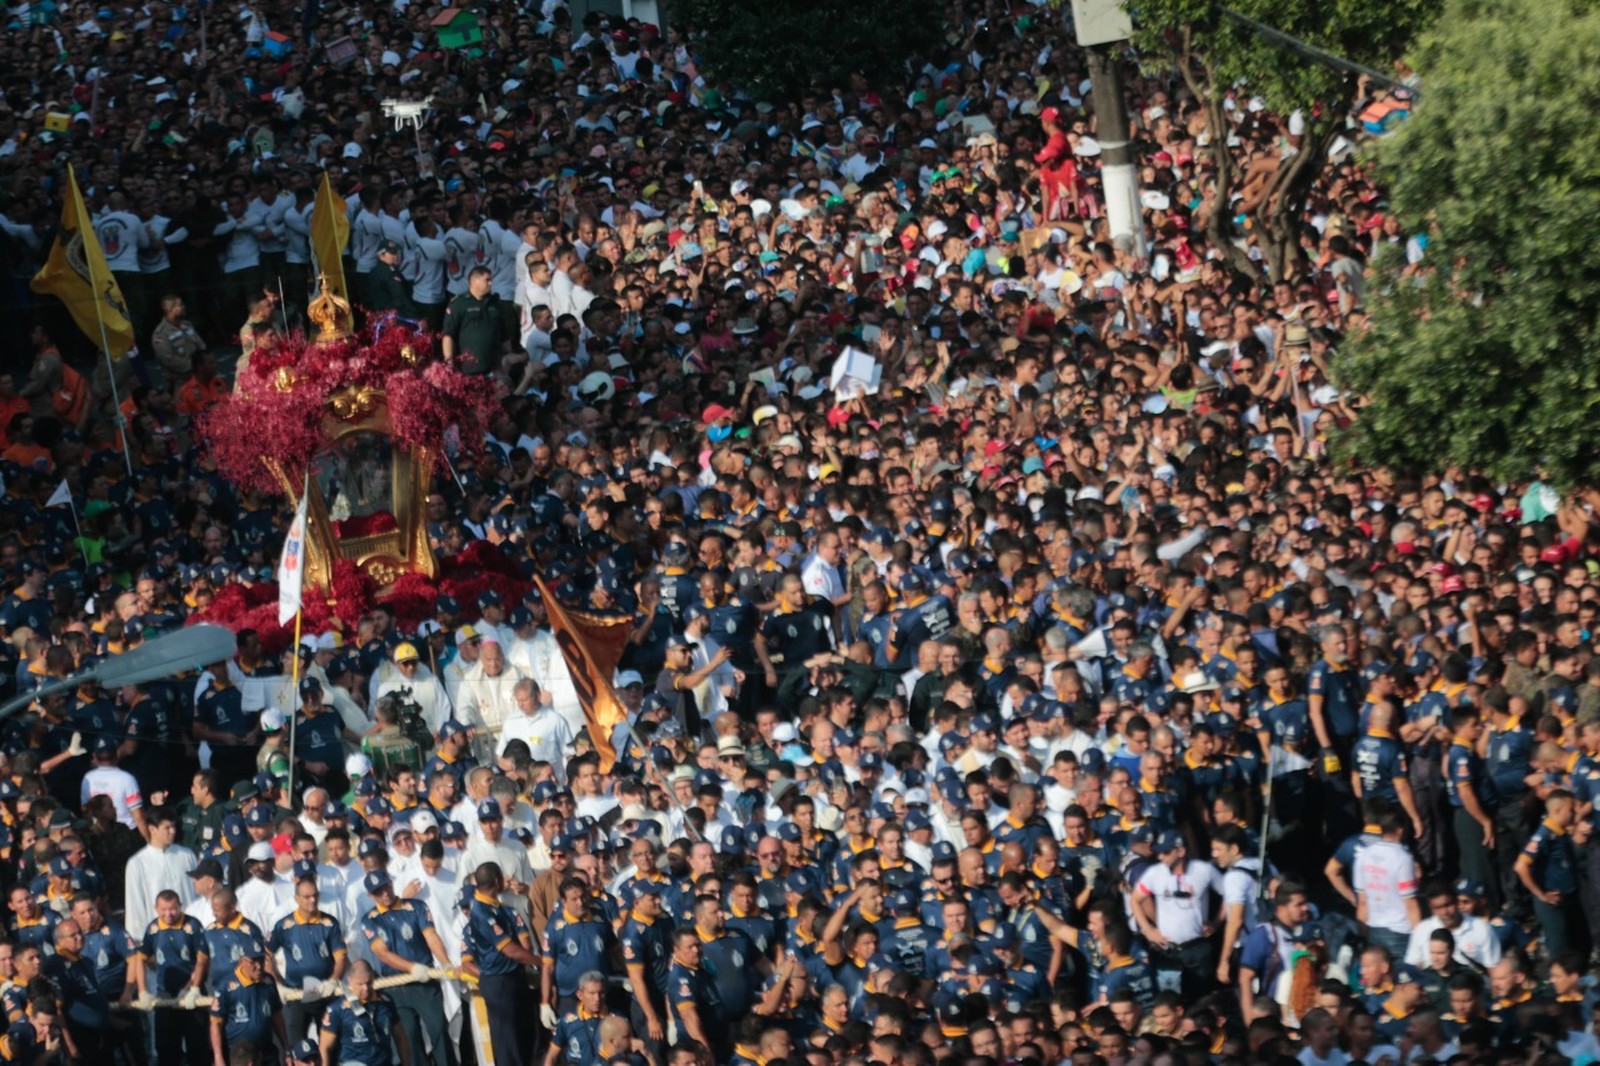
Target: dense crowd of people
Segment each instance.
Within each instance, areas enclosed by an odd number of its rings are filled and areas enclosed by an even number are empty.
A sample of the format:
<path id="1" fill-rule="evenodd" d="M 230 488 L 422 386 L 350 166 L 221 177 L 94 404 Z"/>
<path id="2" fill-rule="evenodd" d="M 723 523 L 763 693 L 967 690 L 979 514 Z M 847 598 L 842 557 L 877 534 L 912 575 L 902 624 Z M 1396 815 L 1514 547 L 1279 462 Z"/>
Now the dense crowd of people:
<path id="1" fill-rule="evenodd" d="M 1590 841 L 1600 777 L 1600 500 L 1458 469 L 1395 471 L 1335 463 L 1329 441 L 1362 407 L 1330 376 L 1341 342 L 1365 326 L 1364 262 L 1391 243 L 1426 270 L 1426 236 L 1403 231 L 1359 165 L 1340 153 L 1314 181 L 1293 273 L 1271 276 L 1257 230 L 1241 230 L 1253 270 L 1206 239 L 1213 212 L 1250 213 L 1304 128 L 1239 91 L 1220 130 L 1182 87 L 1130 74 L 1130 115 L 1148 246 L 1109 234 L 1086 60 L 1053 8 L 980 0 L 948 6 L 949 46 L 901 80 L 875 70 L 775 106 L 707 78 L 679 30 L 560 5 L 476 12 L 482 41 L 446 48 L 426 7 L 357 2 L 334 9 L 270 4 L 12 9 L 0 94 L 0 231 L 32 364 L 0 376 L 1 691 L 23 695 L 183 625 L 229 584 L 269 582 L 293 505 L 236 489 L 210 463 L 193 420 L 231 391 L 226 368 L 301 327 L 314 273 L 310 221 L 323 172 L 349 206 L 348 288 L 361 309 L 429 324 L 443 357 L 480 376 L 498 406 L 487 440 L 455 439 L 425 501 L 432 550 L 449 557 L 485 541 L 525 576 L 525 597 L 441 598 L 419 627 L 375 606 L 353 631 L 314 632 L 281 654 L 246 630 L 236 659 L 152 683 L 46 694 L 0 724 L 0 870 L 9 909 L 0 950 L 1 1061 L 229 1064 L 764 1066 L 1283 1063 L 1324 1066 L 1600 1061 L 1591 935 L 1600 919 L 1600 843 Z M 138 339 L 126 360 L 99 360 L 56 305 L 22 295 L 53 241 L 68 162 L 74 164 Z M 565 604 L 634 621 L 613 683 L 629 717 L 606 738 L 592 733 L 534 576 Z M 1406 94 L 1373 90 L 1350 142 L 1405 113 Z M 383 99 L 427 101 L 418 129 L 392 130 Z M 1222 152 L 1242 176 L 1229 204 L 1215 202 Z"/>

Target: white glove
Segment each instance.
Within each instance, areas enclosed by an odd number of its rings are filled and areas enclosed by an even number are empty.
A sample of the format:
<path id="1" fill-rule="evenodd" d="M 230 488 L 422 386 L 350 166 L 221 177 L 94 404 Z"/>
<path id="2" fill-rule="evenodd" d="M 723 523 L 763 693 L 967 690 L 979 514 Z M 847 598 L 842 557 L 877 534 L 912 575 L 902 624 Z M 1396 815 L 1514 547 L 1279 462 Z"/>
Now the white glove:
<path id="1" fill-rule="evenodd" d="M 542 1004 L 540 1007 L 540 1018 L 545 1028 L 553 1032 L 557 1025 L 558 1020 L 555 1008 L 548 1004 Z"/>
<path id="2" fill-rule="evenodd" d="M 81 732 L 74 732 L 71 736 L 68 753 L 73 756 L 81 756 L 87 753 L 82 744 Z"/>
<path id="3" fill-rule="evenodd" d="M 322 981 L 319 987 L 319 998 L 330 998 L 339 996 L 341 993 L 341 987 L 339 982 L 332 979 Z"/>
<path id="4" fill-rule="evenodd" d="M 185 989 L 180 998 L 181 1006 L 185 1009 L 194 1009 L 197 1005 L 197 1001 L 199 997 L 199 990 L 191 986 Z"/>
<path id="5" fill-rule="evenodd" d="M 410 972 L 413 976 L 422 977 L 427 977 L 431 974 L 432 968 L 428 962 L 415 962 L 410 968 Z"/>
<path id="6" fill-rule="evenodd" d="M 154 999 L 146 990 L 137 996 L 134 1002 L 134 1008 L 142 1011 L 152 1009 Z"/>

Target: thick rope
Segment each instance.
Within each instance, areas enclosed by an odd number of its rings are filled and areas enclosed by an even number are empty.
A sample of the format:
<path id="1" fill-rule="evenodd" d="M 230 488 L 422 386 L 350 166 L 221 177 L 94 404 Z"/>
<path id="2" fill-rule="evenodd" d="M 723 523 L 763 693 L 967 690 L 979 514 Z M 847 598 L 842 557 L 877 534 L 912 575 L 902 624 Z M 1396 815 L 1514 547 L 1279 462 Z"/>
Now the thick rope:
<path id="1" fill-rule="evenodd" d="M 453 969 L 430 969 L 420 973 L 407 973 L 377 978 L 373 983 L 374 990 L 383 990 L 394 987 L 443 980 L 460 980 L 470 985 L 476 985 L 476 979 L 470 975 Z M 212 997 L 191 992 L 175 998 L 164 998 L 142 995 L 133 1001 L 130 1006 L 135 1010 L 147 1011 L 160 1008 L 197 1009 L 207 1008 L 211 1005 Z M 307 996 L 303 990 L 279 985 L 280 998 L 286 1002 L 303 1001 Z M 342 995 L 344 990 L 342 984 L 336 994 Z M 314 995 L 314 999 L 326 998 Z"/>

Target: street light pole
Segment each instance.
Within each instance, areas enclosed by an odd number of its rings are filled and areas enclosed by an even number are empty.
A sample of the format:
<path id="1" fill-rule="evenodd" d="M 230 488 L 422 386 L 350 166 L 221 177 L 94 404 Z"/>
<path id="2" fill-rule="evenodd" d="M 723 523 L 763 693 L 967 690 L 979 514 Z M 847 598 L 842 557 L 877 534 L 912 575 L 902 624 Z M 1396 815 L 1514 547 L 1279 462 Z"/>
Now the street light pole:
<path id="1" fill-rule="evenodd" d="M 1097 117 L 1096 134 L 1102 151 L 1101 178 L 1109 225 L 1113 240 L 1127 239 L 1136 258 L 1143 258 L 1149 250 L 1139 198 L 1139 180 L 1134 150 L 1129 140 L 1130 127 L 1120 66 L 1111 44 L 1097 44 L 1087 48 L 1092 96 Z"/>

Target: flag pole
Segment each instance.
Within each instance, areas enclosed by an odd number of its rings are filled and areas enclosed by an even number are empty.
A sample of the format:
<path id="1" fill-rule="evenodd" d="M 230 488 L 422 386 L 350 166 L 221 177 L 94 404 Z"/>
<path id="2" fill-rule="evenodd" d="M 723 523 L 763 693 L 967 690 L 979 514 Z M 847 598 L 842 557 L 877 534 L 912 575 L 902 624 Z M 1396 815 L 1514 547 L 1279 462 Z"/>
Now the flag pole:
<path id="1" fill-rule="evenodd" d="M 109 349 L 109 341 L 104 321 L 101 303 L 104 296 L 94 275 L 94 255 L 86 255 L 85 263 L 89 276 L 89 286 L 94 295 L 94 306 L 102 344 L 101 349 L 108 368 L 108 378 L 113 404 L 113 421 L 121 441 L 126 471 L 131 481 L 133 475 L 130 447 L 126 431 L 126 420 L 120 406 L 120 397 L 115 378 L 115 370 Z M 68 195 L 72 195 L 77 186 L 75 175 L 69 162 L 70 185 Z M 86 224 L 93 221 L 87 217 L 88 210 L 79 192 L 78 199 L 85 216 L 81 221 Z"/>
<path id="2" fill-rule="evenodd" d="M 129 478 L 133 478 L 133 470 L 131 462 L 131 451 L 126 430 L 126 418 L 120 406 L 120 397 L 115 378 L 115 369 L 109 351 L 109 344 L 98 295 L 95 302 L 96 314 L 102 341 L 102 353 L 108 368 L 108 380 L 114 407 L 113 421 L 121 442 L 121 449 Z"/>
<path id="3" fill-rule="evenodd" d="M 91 564 L 88 556 L 80 521 L 74 502 L 69 499 L 69 505 L 74 521 L 74 526 L 77 533 L 78 544 L 87 569 Z"/>
<path id="4" fill-rule="evenodd" d="M 439 453 L 457 486 L 459 491 L 465 496 L 466 492 L 465 487 L 448 454 L 442 447 Z"/>
<path id="5" fill-rule="evenodd" d="M 106 360 L 106 375 L 110 382 L 110 404 L 112 408 L 112 419 L 122 440 L 122 465 L 128 468 L 128 479 L 133 479 L 133 451 L 128 445 L 128 420 L 122 416 L 122 398 L 117 393 L 117 370 L 110 359 L 110 338 L 106 334 L 106 315 L 101 308 L 101 299 L 106 298 L 94 276 L 94 256 L 82 256 L 90 275 L 90 289 L 94 294 L 94 322 L 98 322 L 101 329 L 101 354 Z M 67 163 L 67 195 L 72 195 L 78 186 L 78 179 L 72 168 L 72 163 Z M 78 194 L 78 203 L 83 206 L 84 222 L 90 222 L 88 205 L 83 202 L 83 194 Z M 138 344 L 138 338 L 134 338 L 134 344 Z M 128 319 L 128 323 L 133 323 L 133 319 Z M 97 243 L 100 237 L 94 237 Z"/>
<path id="6" fill-rule="evenodd" d="M 285 793 L 290 804 L 294 804 L 295 752 L 296 726 L 302 700 L 299 693 L 300 665 L 304 594 L 303 589 L 297 599 L 291 669 L 291 698 L 293 705 L 289 713 L 289 748 L 287 762 L 288 766 Z M 304 473 L 301 503 L 297 505 L 297 512 L 307 499 L 309 490 L 309 462 Z M 300 562 L 302 569 L 304 564 L 303 558 Z"/>
<path id="7" fill-rule="evenodd" d="M 294 801 L 294 785 L 295 767 L 294 750 L 296 731 L 295 726 L 300 708 L 299 683 L 300 645 L 302 633 L 303 610 L 296 610 L 292 665 L 291 670 L 291 699 L 295 702 L 290 712 L 289 721 L 289 746 L 287 779 L 285 789 L 288 802 L 292 805 Z"/>
<path id="8" fill-rule="evenodd" d="M 87 568 L 90 564 L 79 518 L 67 479 L 63 478 L 57 488 L 46 503 L 46 508 L 52 507 L 64 502 L 68 505 L 71 512 L 80 550 Z"/>

